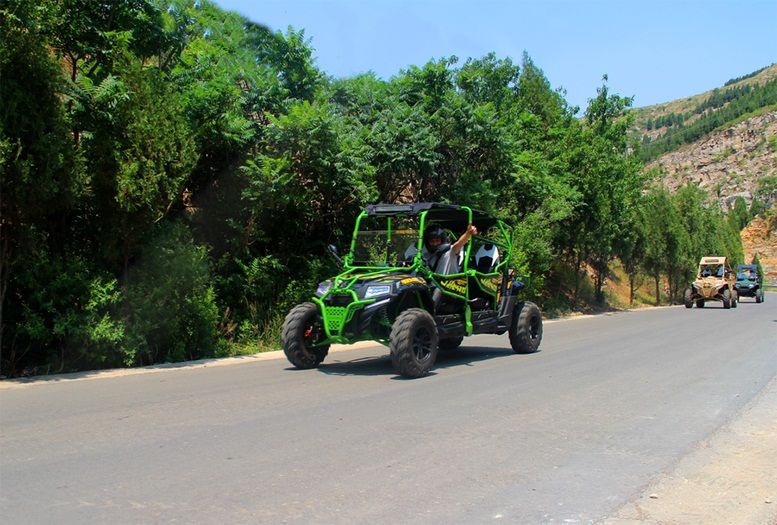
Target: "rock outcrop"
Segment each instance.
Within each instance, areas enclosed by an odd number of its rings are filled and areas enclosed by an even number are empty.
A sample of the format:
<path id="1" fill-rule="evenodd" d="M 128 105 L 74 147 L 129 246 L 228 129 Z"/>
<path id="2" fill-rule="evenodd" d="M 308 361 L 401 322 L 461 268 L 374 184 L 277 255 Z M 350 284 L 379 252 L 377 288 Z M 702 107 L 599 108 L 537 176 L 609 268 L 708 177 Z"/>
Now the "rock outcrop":
<path id="1" fill-rule="evenodd" d="M 742 230 L 741 235 L 745 256 L 745 261 L 749 263 L 752 259 L 756 253 L 764 269 L 766 281 L 773 286 L 777 285 L 777 220 L 768 221 L 766 218 L 758 216 L 749 225 Z"/>
<path id="2" fill-rule="evenodd" d="M 688 183 L 696 183 L 718 201 L 725 211 L 737 196 L 742 196 L 749 205 L 752 201 L 760 179 L 764 177 L 777 175 L 777 109 L 748 119 L 722 130 L 708 135 L 698 141 L 663 155 L 648 165 L 647 168 L 660 168 L 665 174 L 662 183 L 672 191 Z"/>

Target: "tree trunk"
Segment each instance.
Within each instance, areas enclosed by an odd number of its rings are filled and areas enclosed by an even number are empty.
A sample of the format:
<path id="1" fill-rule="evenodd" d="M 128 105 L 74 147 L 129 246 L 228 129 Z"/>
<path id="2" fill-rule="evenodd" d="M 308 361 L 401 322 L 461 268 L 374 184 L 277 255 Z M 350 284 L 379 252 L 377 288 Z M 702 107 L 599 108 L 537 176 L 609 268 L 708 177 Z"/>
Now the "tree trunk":
<path id="1" fill-rule="evenodd" d="M 5 319 L 3 315 L 3 309 L 6 292 L 10 276 L 10 256 L 11 258 L 10 241 L 8 238 L 7 225 L 4 229 L 0 222 L 0 375 L 2 375 L 2 359 L 3 337 L 5 325 Z"/>
<path id="2" fill-rule="evenodd" d="M 656 274 L 654 275 L 655 283 L 655 288 L 656 306 L 660 305 L 660 274 Z"/>
<path id="3" fill-rule="evenodd" d="M 582 257 L 579 251 L 576 255 L 575 266 L 575 285 L 573 299 L 573 307 L 576 307 L 578 302 L 579 289 L 580 285 L 580 270 L 582 263 Z"/>
<path id="4" fill-rule="evenodd" d="M 80 58 L 68 53 L 69 58 L 71 66 L 71 81 L 75 84 L 77 79 L 78 69 L 78 62 Z M 80 131 L 77 129 L 73 129 L 74 143 L 77 149 L 80 145 Z M 74 104 L 72 99 L 68 101 L 67 108 L 67 114 L 72 117 L 73 106 Z"/>
<path id="5" fill-rule="evenodd" d="M 598 304 L 603 304 L 604 300 L 603 291 L 602 292 L 603 286 L 604 276 L 606 272 L 604 272 L 600 269 L 596 269 L 595 290 L 595 299 Z"/>

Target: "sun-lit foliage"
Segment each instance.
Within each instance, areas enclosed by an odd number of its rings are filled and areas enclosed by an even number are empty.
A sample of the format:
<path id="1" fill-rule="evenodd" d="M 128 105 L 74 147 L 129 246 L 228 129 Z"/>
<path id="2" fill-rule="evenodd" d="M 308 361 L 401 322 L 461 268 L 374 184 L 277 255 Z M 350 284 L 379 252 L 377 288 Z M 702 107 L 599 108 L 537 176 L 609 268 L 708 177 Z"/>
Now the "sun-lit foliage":
<path id="1" fill-rule="evenodd" d="M 334 80 L 316 67 L 312 44 L 301 28 L 275 32 L 202 0 L 38 0 L 7 0 L 0 10 L 0 166 L 1 190 L 0 295 L 2 318 L 1 375 L 145 364 L 226 354 L 230 343 L 272 342 L 283 315 L 335 269 L 325 246 L 346 246 L 355 216 L 365 204 L 380 201 L 444 201 L 477 207 L 515 225 L 514 263 L 528 279 L 531 293 L 540 301 L 580 300 L 580 283 L 587 271 L 594 273 L 595 300 L 604 301 L 603 288 L 611 263 L 618 257 L 631 275 L 669 276 L 673 294 L 686 282 L 695 257 L 712 251 L 741 259 L 732 224 L 741 225 L 741 204 L 736 204 L 737 218 L 728 221 L 693 187 L 674 196 L 657 189 L 646 190 L 637 148 L 627 137 L 631 100 L 611 93 L 605 79 L 582 113 L 568 104 L 527 54 L 519 63 L 492 54 L 460 61 L 454 56 L 409 66 L 387 81 L 370 74 Z M 571 288 L 558 280 L 564 271 L 574 276 Z"/>

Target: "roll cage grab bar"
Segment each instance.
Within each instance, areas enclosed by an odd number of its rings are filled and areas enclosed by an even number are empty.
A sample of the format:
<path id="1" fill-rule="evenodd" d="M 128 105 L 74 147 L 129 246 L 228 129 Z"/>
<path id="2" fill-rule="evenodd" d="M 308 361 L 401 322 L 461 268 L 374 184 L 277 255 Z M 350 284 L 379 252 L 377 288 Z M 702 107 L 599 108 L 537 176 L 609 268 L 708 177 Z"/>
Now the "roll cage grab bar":
<path id="1" fill-rule="evenodd" d="M 490 244 L 494 244 L 508 254 L 512 254 L 512 228 L 501 220 L 496 219 L 493 224 L 498 227 L 502 235 L 501 240 L 475 235 L 466 245 L 462 271 L 456 274 L 451 274 L 446 277 L 466 276 L 474 274 L 475 270 L 469 268 L 473 240 L 486 241 Z M 367 266 L 353 266 L 353 256 L 356 246 L 356 240 L 362 221 L 371 215 L 364 209 L 356 219 L 348 254 L 342 259 L 346 270 L 375 270 L 378 268 Z M 417 214 L 420 219 L 419 228 L 419 236 L 416 246 L 417 251 L 412 265 L 421 268 L 426 268 L 422 261 L 423 233 L 426 228 L 427 217 L 431 210 L 424 210 Z M 387 219 L 387 235 L 391 237 L 392 217 L 406 217 L 414 215 L 412 207 L 407 206 L 407 213 L 396 213 L 396 208 L 391 209 L 394 213 L 384 215 Z M 509 261 L 509 257 L 504 257 L 488 275 L 497 274 L 504 270 Z M 467 213 L 467 224 L 473 224 L 473 212 L 470 207 L 462 206 L 458 209 Z M 433 274 L 432 270 L 426 269 L 429 275 Z M 372 216 L 381 216 L 379 212 Z M 388 268 L 380 268 L 384 271 Z"/>

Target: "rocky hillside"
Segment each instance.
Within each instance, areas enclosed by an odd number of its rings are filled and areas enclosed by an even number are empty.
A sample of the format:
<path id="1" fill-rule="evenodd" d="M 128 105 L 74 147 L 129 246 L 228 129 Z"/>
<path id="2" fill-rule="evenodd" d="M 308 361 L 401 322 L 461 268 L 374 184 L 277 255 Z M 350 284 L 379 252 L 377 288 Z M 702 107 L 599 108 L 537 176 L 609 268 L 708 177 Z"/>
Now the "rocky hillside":
<path id="1" fill-rule="evenodd" d="M 641 138 L 644 134 L 654 140 L 672 126 L 672 115 L 686 115 L 687 117 L 682 120 L 686 123 L 691 123 L 701 115 L 694 110 L 706 105 L 711 107 L 712 97 L 723 95 L 733 90 L 742 90 L 764 85 L 768 82 L 777 78 L 777 63 L 769 66 L 738 79 L 730 79 L 724 86 L 695 95 L 673 101 L 635 109 L 635 126 Z"/>
<path id="2" fill-rule="evenodd" d="M 648 152 L 647 170 L 653 170 L 660 182 L 672 191 L 688 183 L 697 184 L 708 192 L 712 201 L 716 201 L 725 212 L 739 196 L 750 205 L 755 197 L 772 210 L 755 218 L 741 233 L 747 263 L 757 253 L 771 283 L 777 286 L 777 106 L 775 102 L 777 63 L 738 79 L 733 79 L 720 88 L 679 100 L 635 110 L 635 136 L 640 139 Z"/>
<path id="3" fill-rule="evenodd" d="M 737 196 L 742 196 L 749 205 L 759 187 L 759 183 L 763 178 L 777 176 L 777 108 L 763 114 L 752 117 L 710 134 L 697 141 L 665 154 L 646 166 L 650 168 L 659 168 L 663 175 L 662 181 L 669 189 L 674 190 L 688 183 L 695 183 L 708 192 L 726 210 Z"/>
<path id="4" fill-rule="evenodd" d="M 769 176 L 777 183 L 777 108 L 758 116 L 748 118 L 725 129 L 713 133 L 696 142 L 665 154 L 649 164 L 647 168 L 660 168 L 662 175 L 661 182 L 672 191 L 685 184 L 695 183 L 705 190 L 726 210 L 739 195 L 750 205 L 756 193 L 766 204 L 771 206 L 770 219 L 764 214 L 755 218 L 741 233 L 746 261 L 750 262 L 757 253 L 765 271 L 767 282 L 777 287 L 777 196 L 774 191 L 764 194 L 764 184 Z"/>

